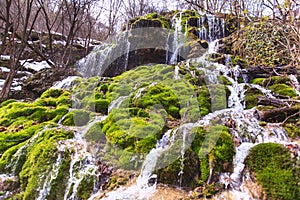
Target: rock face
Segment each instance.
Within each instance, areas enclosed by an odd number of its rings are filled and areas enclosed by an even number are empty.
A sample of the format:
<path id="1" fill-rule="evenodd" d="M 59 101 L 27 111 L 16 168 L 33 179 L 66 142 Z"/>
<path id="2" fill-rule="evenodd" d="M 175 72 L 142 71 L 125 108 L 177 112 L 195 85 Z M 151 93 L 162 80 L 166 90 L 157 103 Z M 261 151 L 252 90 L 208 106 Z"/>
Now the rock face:
<path id="1" fill-rule="evenodd" d="M 83 76 L 89 77 L 98 75 L 112 77 L 119 75 L 123 72 L 134 68 L 138 66 L 153 63 L 158 64 L 162 64 L 178 62 L 191 58 L 199 57 L 205 53 L 208 46 L 208 41 L 224 37 L 230 34 L 233 30 L 225 23 L 233 18 L 226 16 L 218 16 L 220 17 L 205 15 L 201 16 L 200 14 L 194 11 L 185 11 L 181 12 L 166 13 L 162 16 L 155 13 L 136 18 L 129 21 L 127 25 L 123 28 L 123 32 L 118 36 L 117 43 L 113 45 L 102 44 L 102 46 L 95 50 L 94 54 L 89 56 L 79 63 L 79 70 Z M 171 57 L 175 54 L 175 58 Z"/>
<path id="2" fill-rule="evenodd" d="M 76 75 L 77 73 L 74 68 L 70 67 L 71 68 L 57 68 L 45 69 L 35 73 L 29 78 L 24 81 L 23 84 L 22 88 L 19 98 L 22 98 L 35 99 L 42 95 L 42 93 L 54 85 L 54 83 L 62 80 L 70 76 Z"/>

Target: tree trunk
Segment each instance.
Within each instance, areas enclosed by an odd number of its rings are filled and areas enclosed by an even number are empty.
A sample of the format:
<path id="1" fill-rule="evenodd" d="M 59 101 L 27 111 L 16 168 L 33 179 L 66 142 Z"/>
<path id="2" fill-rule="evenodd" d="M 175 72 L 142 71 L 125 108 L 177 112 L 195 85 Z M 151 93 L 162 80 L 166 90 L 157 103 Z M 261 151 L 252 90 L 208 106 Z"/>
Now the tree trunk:
<path id="1" fill-rule="evenodd" d="M 11 67 L 11 69 L 5 81 L 1 91 L 0 94 L 0 102 L 2 102 L 8 99 L 10 90 L 12 85 L 15 74 L 15 72 L 16 72 L 14 67 Z"/>
<path id="2" fill-rule="evenodd" d="M 285 121 L 288 117 L 293 115 L 300 111 L 300 108 L 296 107 L 283 107 L 281 108 L 277 108 L 272 110 L 260 111 L 256 111 L 255 115 L 259 120 L 269 122 L 281 122 Z"/>

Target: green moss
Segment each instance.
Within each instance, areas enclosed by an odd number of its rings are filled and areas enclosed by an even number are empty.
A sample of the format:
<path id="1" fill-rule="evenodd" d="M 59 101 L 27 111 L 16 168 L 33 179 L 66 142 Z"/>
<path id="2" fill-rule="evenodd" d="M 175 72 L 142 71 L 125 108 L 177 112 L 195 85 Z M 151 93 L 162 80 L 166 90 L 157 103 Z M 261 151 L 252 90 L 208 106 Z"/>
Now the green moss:
<path id="1" fill-rule="evenodd" d="M 147 116 L 144 110 L 142 116 L 138 116 L 142 110 L 134 108 L 135 109 L 113 109 L 105 120 L 101 122 L 102 131 L 105 133 L 107 140 L 107 144 L 112 144 L 107 146 L 109 149 L 105 156 L 107 157 L 111 156 L 114 159 L 109 158 L 110 162 L 115 159 L 115 164 L 113 165 L 121 166 L 126 169 L 132 167 L 137 168 L 142 164 L 136 157 L 135 159 L 131 156 L 135 156 L 138 154 L 142 155 L 148 153 L 151 149 L 155 147 L 157 141 L 161 136 L 165 123 L 163 116 L 162 118 L 163 113 L 158 114 L 148 110 Z M 109 148 L 109 146 L 112 146 L 113 148 Z"/>
<path id="2" fill-rule="evenodd" d="M 88 175 L 84 177 L 80 183 L 77 190 L 76 195 L 79 198 L 83 200 L 87 200 L 91 195 L 93 191 L 94 183 L 94 177 L 90 176 L 92 175 Z"/>
<path id="3" fill-rule="evenodd" d="M 211 110 L 212 111 L 221 110 L 227 108 L 227 98 L 229 95 L 229 91 L 227 87 L 225 85 L 221 84 L 217 84 L 215 85 L 211 85 L 209 90 L 210 94 Z"/>
<path id="4" fill-rule="evenodd" d="M 260 85 L 263 86 L 265 81 L 265 78 L 256 78 L 252 80 L 251 83 L 254 84 Z"/>
<path id="5" fill-rule="evenodd" d="M 73 133 L 61 130 L 51 129 L 42 131 L 36 141 L 28 147 L 27 151 L 27 158 L 25 162 L 19 175 L 20 177 L 21 188 L 24 192 L 24 199 L 34 199 L 37 197 L 39 190 L 38 191 L 39 186 L 43 184 L 43 182 L 51 169 L 52 164 L 55 160 L 57 156 L 57 146 L 56 142 L 59 140 L 64 140 L 73 137 Z"/>
<path id="6" fill-rule="evenodd" d="M 288 82 L 290 81 L 288 80 L 290 80 L 288 76 L 271 76 L 273 77 L 265 78 L 256 78 L 251 81 L 253 84 L 257 84 L 265 87 L 271 86 L 277 84 L 284 84 Z"/>
<path id="7" fill-rule="evenodd" d="M 172 132 L 172 137 L 175 137 L 171 147 L 167 150 L 159 157 L 157 166 L 161 168 L 157 170 L 158 178 L 160 182 L 174 185 L 183 184 L 180 186 L 195 187 L 199 181 L 206 182 L 209 176 L 211 166 L 214 166 L 214 175 L 216 176 L 221 172 L 223 172 L 223 163 L 227 162 L 232 163 L 235 150 L 228 128 L 218 125 L 213 125 L 207 130 L 202 127 L 195 127 L 184 136 L 187 138 L 193 138 L 191 145 L 186 147 L 185 154 L 183 160 L 181 152 L 183 143 L 181 128 L 178 132 Z M 183 171 L 182 177 L 178 176 L 180 171 Z"/>
<path id="8" fill-rule="evenodd" d="M 100 143 L 104 143 L 106 142 L 106 138 L 102 130 L 102 127 L 100 123 L 97 123 L 95 124 L 86 132 L 85 137 L 87 141 L 91 142 L 95 142 L 99 144 Z"/>
<path id="9" fill-rule="evenodd" d="M 87 124 L 94 116 L 94 114 L 92 112 L 84 110 L 72 110 L 67 114 L 62 122 L 63 125 L 68 126 L 83 126 Z"/>
<path id="10" fill-rule="evenodd" d="M 300 136 L 300 122 L 298 118 L 298 122 L 290 123 L 286 123 L 285 122 L 284 127 L 287 133 L 290 138 L 296 138 Z"/>
<path id="11" fill-rule="evenodd" d="M 14 99 L 10 99 L 8 100 L 7 100 L 3 102 L 0 104 L 0 108 L 6 106 L 11 103 L 18 102 Z"/>
<path id="12" fill-rule="evenodd" d="M 132 20 L 131 21 L 129 24 L 130 25 L 132 29 L 137 28 L 151 27 L 155 27 L 170 28 L 170 26 L 169 22 L 166 18 L 162 16 L 157 14 L 158 13 L 151 13 L 146 15 L 145 15 Z"/>
<path id="13" fill-rule="evenodd" d="M 225 85 L 232 85 L 232 83 L 224 76 L 222 75 L 218 77 L 219 82 Z"/>
<path id="14" fill-rule="evenodd" d="M 300 194 L 299 183 L 299 168 L 295 167 L 295 161 L 291 160 L 290 153 L 283 145 L 274 143 L 264 143 L 257 145 L 251 149 L 246 159 L 246 164 L 255 174 L 259 183 L 261 184 L 264 190 L 267 194 L 267 197 L 271 199 L 297 199 Z"/>
<path id="15" fill-rule="evenodd" d="M 275 84 L 269 87 L 269 89 L 270 89 L 276 93 L 280 95 L 292 97 L 298 96 L 297 95 L 294 89 L 291 87 L 285 84 Z"/>
<path id="16" fill-rule="evenodd" d="M 245 99 L 246 109 L 250 109 L 256 106 L 257 106 L 258 100 L 257 96 L 263 96 L 262 92 L 259 90 L 255 88 L 248 88 L 245 93 Z"/>
<path id="17" fill-rule="evenodd" d="M 98 99 L 100 100 L 95 100 L 95 111 L 98 112 L 106 114 L 107 112 L 108 106 L 109 108 L 110 101 L 106 99 Z"/>
<path id="18" fill-rule="evenodd" d="M 70 159 L 70 152 L 64 152 L 64 154 L 62 156 L 62 160 L 60 165 L 59 166 L 58 173 L 56 177 L 51 183 L 51 188 L 47 197 L 48 200 L 52 200 L 63 199 L 64 197 L 65 191 L 67 187 L 68 178 L 69 178 Z"/>
<path id="19" fill-rule="evenodd" d="M 23 122 L 17 121 L 16 121 L 14 127 L 14 123 L 6 132 L 1 132 L 0 135 L 0 153 L 2 153 L 4 152 L 11 147 L 12 147 L 27 140 L 40 130 L 45 126 L 45 124 L 41 124 L 33 125 L 35 123 L 31 121 L 28 121 L 25 125 Z M 22 130 L 18 130 L 19 126 L 23 127 L 23 129 Z M 14 130 L 15 129 L 11 129 L 15 127 L 18 127 Z"/>
<path id="20" fill-rule="evenodd" d="M 203 116 L 207 115 L 210 111 L 211 108 L 210 95 L 208 88 L 204 86 L 201 86 L 198 91 L 198 101 L 200 113 L 201 116 Z"/>

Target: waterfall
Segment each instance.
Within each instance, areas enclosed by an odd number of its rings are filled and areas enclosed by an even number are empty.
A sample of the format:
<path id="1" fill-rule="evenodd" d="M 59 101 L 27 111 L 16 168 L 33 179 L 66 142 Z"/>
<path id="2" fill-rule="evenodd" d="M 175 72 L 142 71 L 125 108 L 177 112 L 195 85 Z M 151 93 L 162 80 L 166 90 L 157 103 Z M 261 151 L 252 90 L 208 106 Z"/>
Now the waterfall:
<path id="1" fill-rule="evenodd" d="M 115 62 L 119 62 L 116 64 L 121 67 L 123 71 L 126 71 L 128 66 L 130 48 L 131 46 L 129 39 L 131 32 L 127 29 L 122 34 L 118 35 L 116 39 L 116 43 L 103 42 L 99 45 L 94 47 L 93 51 L 85 57 L 78 61 L 77 66 L 78 70 L 83 77 L 87 77 L 100 76 L 109 68 L 109 66 Z"/>
<path id="2" fill-rule="evenodd" d="M 200 17 L 198 21 L 199 31 L 199 39 L 204 40 L 211 42 L 218 39 L 222 38 L 226 36 L 226 29 L 225 20 L 222 18 L 217 17 L 214 15 L 199 13 L 201 17 Z"/>
<path id="3" fill-rule="evenodd" d="M 120 188 L 115 191 L 108 193 L 104 199 L 106 200 L 125 199 L 143 199 L 147 197 L 149 195 L 154 193 L 155 191 L 156 184 L 150 185 L 148 185 L 150 179 L 155 179 L 157 178 L 155 174 L 153 174 L 153 172 L 156 166 L 157 160 L 160 156 L 162 154 L 170 147 L 170 134 L 171 134 L 173 130 L 170 130 L 166 131 L 162 138 L 158 141 L 155 149 L 152 149 L 146 157 L 144 162 L 142 168 L 141 172 L 135 183 L 127 188 Z"/>
<path id="4" fill-rule="evenodd" d="M 104 72 L 106 63 L 106 59 L 109 58 L 109 57 L 112 52 L 114 46 L 110 44 L 106 43 L 102 43 L 94 48 L 92 52 L 82 59 L 78 61 L 78 71 L 85 77 L 99 76 L 100 75 Z"/>
<path id="5" fill-rule="evenodd" d="M 290 73 L 289 77 L 293 87 L 298 96 L 300 96 L 300 86 L 298 81 L 295 75 L 291 74 Z"/>
<path id="6" fill-rule="evenodd" d="M 172 27 L 170 31 L 169 32 L 166 45 L 167 54 L 166 55 L 166 63 L 175 64 L 177 61 L 178 63 L 178 57 L 180 54 L 180 50 L 185 43 L 186 39 L 186 36 L 182 28 L 182 17 L 183 14 L 184 13 L 180 12 L 174 16 L 172 20 Z M 185 24 L 185 29 L 187 29 L 187 24 Z"/>
<path id="7" fill-rule="evenodd" d="M 182 170 L 179 172 L 178 177 L 179 183 L 181 182 L 181 178 L 183 173 L 183 165 L 184 156 L 186 148 L 190 146 L 194 138 L 187 135 L 190 131 L 190 130 L 197 125 L 192 123 L 188 123 L 182 125 L 174 130 L 169 130 L 165 132 L 161 139 L 157 141 L 156 148 L 152 149 L 148 154 L 145 159 L 143 163 L 141 171 L 139 176 L 134 184 L 126 188 L 121 187 L 115 191 L 106 194 L 105 200 L 126 199 L 147 199 L 148 197 L 156 192 L 156 183 L 157 175 L 153 173 L 157 169 L 163 168 L 168 165 L 168 162 L 159 160 L 160 156 L 169 151 L 171 151 L 176 154 L 178 153 L 178 156 L 182 158 L 181 168 Z M 179 141 L 177 140 L 183 140 L 179 148 L 175 143 Z M 155 180 L 154 184 L 150 184 L 150 181 L 153 182 L 152 180 Z"/>
<path id="8" fill-rule="evenodd" d="M 44 200 L 48 196 L 50 192 L 51 186 L 52 181 L 56 179 L 58 175 L 59 171 L 59 166 L 61 165 L 62 161 L 62 155 L 60 151 L 59 153 L 56 162 L 54 163 L 50 172 L 47 176 L 42 187 L 42 188 L 39 189 L 39 194 L 37 198 L 37 200 Z"/>

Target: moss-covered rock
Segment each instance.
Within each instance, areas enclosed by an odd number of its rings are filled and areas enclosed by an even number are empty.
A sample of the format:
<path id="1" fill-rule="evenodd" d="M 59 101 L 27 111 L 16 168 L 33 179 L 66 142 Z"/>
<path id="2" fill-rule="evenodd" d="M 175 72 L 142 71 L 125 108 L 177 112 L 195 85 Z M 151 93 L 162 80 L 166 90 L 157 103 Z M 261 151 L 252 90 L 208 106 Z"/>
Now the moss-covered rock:
<path id="1" fill-rule="evenodd" d="M 145 16 L 138 17 L 129 21 L 128 26 L 133 29 L 138 28 L 154 27 L 169 28 L 170 28 L 170 24 L 169 20 L 162 16 L 156 13 L 150 13 L 152 14 L 143 15 Z"/>
<path id="2" fill-rule="evenodd" d="M 269 89 L 270 89 L 274 92 L 280 95 L 286 96 L 289 97 L 293 97 L 297 96 L 297 95 L 294 89 L 291 87 L 285 84 L 275 84 L 269 87 Z"/>
<path id="3" fill-rule="evenodd" d="M 57 158 L 58 154 L 57 149 L 57 141 L 67 139 L 73 137 L 73 133 L 55 129 L 51 129 L 49 130 L 44 130 L 38 133 L 38 137 L 28 148 L 24 153 L 26 154 L 26 160 L 19 174 L 20 178 L 21 188 L 24 192 L 23 199 L 35 199 L 39 193 L 38 187 L 43 184 L 47 177 L 49 172 L 52 170 L 53 163 Z"/>
<path id="4" fill-rule="evenodd" d="M 175 132 L 175 140 L 168 150 L 161 154 L 158 160 L 157 166 L 158 182 L 165 183 L 172 185 L 180 185 L 186 187 L 194 187 L 199 186 L 200 182 L 203 187 L 210 177 L 212 182 L 218 179 L 218 175 L 220 172 L 224 172 L 223 163 L 232 163 L 235 152 L 231 137 L 227 128 L 219 125 L 211 126 L 207 131 L 202 127 L 194 127 L 187 135 L 183 136 L 181 130 Z M 193 139 L 191 143 L 189 143 L 187 138 Z M 211 168 L 213 168 L 214 173 L 210 175 Z M 182 154 L 182 150 L 186 150 L 183 156 Z M 184 141 L 182 137 L 186 137 Z M 186 147 L 182 147 L 185 143 Z"/>
<path id="5" fill-rule="evenodd" d="M 252 148 L 249 153 L 246 159 L 245 163 L 255 175 L 258 181 L 262 186 L 267 195 L 268 198 L 273 199 L 297 199 L 300 193 L 299 184 L 300 177 L 299 174 L 299 168 L 295 165 L 295 161 L 290 158 L 290 153 L 284 146 L 280 144 L 270 143 L 265 143 L 263 144 L 259 144 Z"/>
<path id="6" fill-rule="evenodd" d="M 248 88 L 245 93 L 245 101 L 246 109 L 250 109 L 256 106 L 257 106 L 258 100 L 258 96 L 263 96 L 262 92 L 259 90 L 255 88 Z"/>
<path id="7" fill-rule="evenodd" d="M 83 126 L 87 124 L 95 115 L 95 114 L 89 111 L 83 110 L 77 109 L 79 110 L 72 110 L 67 114 L 66 115 L 62 121 L 62 124 L 66 126 Z"/>

